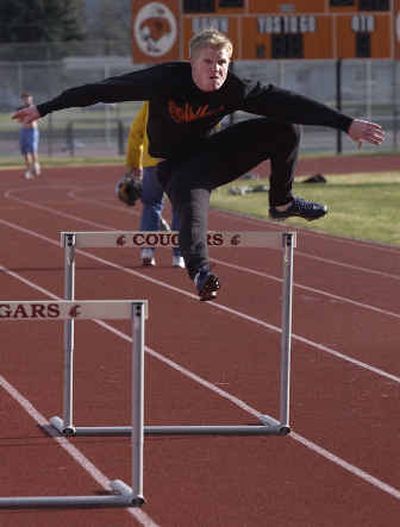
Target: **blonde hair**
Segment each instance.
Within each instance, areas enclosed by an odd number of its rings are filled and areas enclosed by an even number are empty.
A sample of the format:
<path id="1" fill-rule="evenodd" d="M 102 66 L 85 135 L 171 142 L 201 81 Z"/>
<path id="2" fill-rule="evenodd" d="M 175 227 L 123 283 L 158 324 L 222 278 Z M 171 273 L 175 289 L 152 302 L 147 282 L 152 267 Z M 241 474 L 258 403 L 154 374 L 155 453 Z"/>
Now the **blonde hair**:
<path id="1" fill-rule="evenodd" d="M 199 50 L 206 47 L 210 47 L 218 49 L 227 49 L 232 57 L 233 49 L 233 45 L 231 41 L 227 36 L 216 29 L 212 28 L 207 28 L 194 35 L 191 39 L 189 43 L 189 51 L 191 59 L 197 52 Z"/>

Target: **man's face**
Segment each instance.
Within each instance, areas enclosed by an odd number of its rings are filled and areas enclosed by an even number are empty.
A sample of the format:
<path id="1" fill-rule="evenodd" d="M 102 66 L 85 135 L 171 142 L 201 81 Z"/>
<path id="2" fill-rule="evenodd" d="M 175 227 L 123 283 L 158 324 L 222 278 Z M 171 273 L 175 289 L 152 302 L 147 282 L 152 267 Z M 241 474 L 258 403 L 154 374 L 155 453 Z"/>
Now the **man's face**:
<path id="1" fill-rule="evenodd" d="M 27 106 L 31 106 L 33 103 L 33 97 L 31 96 L 22 96 L 21 98 L 24 105 Z"/>
<path id="2" fill-rule="evenodd" d="M 230 53 L 228 49 L 224 48 L 218 49 L 211 47 L 205 47 L 197 50 L 191 60 L 192 72 L 192 77 L 194 82 L 200 90 L 207 92 L 215 91 L 221 88 L 225 81 L 228 73 L 228 69 L 230 61 Z"/>

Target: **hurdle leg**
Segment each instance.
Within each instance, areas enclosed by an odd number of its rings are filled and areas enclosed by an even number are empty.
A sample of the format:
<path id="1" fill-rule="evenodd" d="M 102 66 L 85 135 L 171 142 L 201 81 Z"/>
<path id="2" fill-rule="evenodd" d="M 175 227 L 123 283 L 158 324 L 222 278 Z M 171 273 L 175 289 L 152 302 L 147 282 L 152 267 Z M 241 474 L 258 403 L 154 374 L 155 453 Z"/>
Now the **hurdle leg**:
<path id="1" fill-rule="evenodd" d="M 144 322 L 145 316 L 143 304 L 137 304 L 133 306 L 133 327 L 132 364 L 132 430 L 131 434 L 132 450 L 132 492 L 135 497 L 143 500 L 143 457 L 144 435 L 144 351 L 145 347 L 144 342 Z"/>
<path id="2" fill-rule="evenodd" d="M 282 297 L 282 324 L 281 345 L 280 400 L 280 421 L 282 426 L 286 427 L 289 432 L 290 429 L 289 418 L 290 408 L 290 378 L 291 356 L 292 322 L 293 276 L 293 252 L 295 244 L 295 235 L 291 232 L 286 232 L 283 236 L 284 249 L 283 260 L 283 274 Z"/>
<path id="3" fill-rule="evenodd" d="M 132 337 L 131 390 L 132 395 L 131 402 L 132 423 L 131 427 L 124 427 L 126 431 L 130 434 L 131 442 L 132 486 L 130 487 L 121 480 L 115 480 L 111 482 L 111 489 L 118 494 L 127 498 L 132 506 L 140 507 L 145 501 L 143 495 L 143 469 L 144 425 L 144 355 L 145 351 L 144 334 L 145 310 L 144 304 L 132 304 Z"/>
<path id="4" fill-rule="evenodd" d="M 72 435 L 75 430 L 73 423 L 73 407 L 74 385 L 74 327 L 75 323 L 74 319 L 65 320 L 65 350 L 64 373 L 64 428 L 63 432 L 67 435 Z M 64 291 L 66 300 L 74 300 L 75 294 L 75 235 L 72 233 L 67 233 L 64 240 L 65 246 L 65 276 Z"/>
<path id="5" fill-rule="evenodd" d="M 139 300 L 135 301 L 81 301 L 79 306 L 82 310 L 78 316 L 83 319 L 94 319 L 108 315 L 113 319 L 131 318 L 132 324 L 132 424 L 131 428 L 132 464 L 132 488 L 121 480 L 115 480 L 110 482 L 111 495 L 97 496 L 75 496 L 71 495 L 59 496 L 18 496 L 0 497 L 0 508 L 16 509 L 29 508 L 67 508 L 110 507 L 140 507 L 145 501 L 143 497 L 143 453 L 144 433 L 143 429 L 144 407 L 144 326 L 147 315 L 147 301 Z M 73 301 L 63 301 L 59 303 L 58 319 L 73 319 L 76 315 L 72 310 L 76 307 Z M 65 339 L 66 344 L 72 344 L 73 331 L 68 333 Z M 33 302 L 25 302 L 27 311 L 31 308 Z M 41 304 L 51 305 L 53 301 L 40 301 Z M 71 345 L 65 348 L 73 349 Z M 49 314 L 46 318 L 53 318 Z M 104 307 L 104 303 L 109 304 Z M 112 309 L 111 314 L 108 309 Z"/>
<path id="6" fill-rule="evenodd" d="M 67 319 L 64 323 L 64 361 L 63 384 L 63 419 L 57 416 L 50 418 L 50 424 L 61 433 L 68 436 L 74 435 L 76 431 L 73 421 L 73 406 L 74 384 L 74 337 L 75 323 L 74 319 Z M 75 233 L 64 233 L 63 239 L 64 253 L 64 296 L 66 300 L 74 300 L 75 294 L 75 252 L 76 238 Z"/>
<path id="7" fill-rule="evenodd" d="M 279 420 L 265 413 L 259 416 L 260 425 L 231 426 L 219 425 L 204 425 L 144 426 L 144 434 L 260 434 L 285 435 L 290 432 L 289 419 L 290 397 L 290 377 L 292 322 L 293 256 L 293 250 L 296 244 L 296 234 L 292 232 L 270 233 L 267 239 L 261 239 L 259 231 L 258 232 L 241 233 L 239 237 L 245 242 L 242 246 L 266 247 L 283 249 L 282 317 L 281 353 L 280 374 Z M 54 417 L 50 419 L 50 423 L 59 431 L 65 435 L 71 434 L 91 436 L 106 435 L 130 435 L 132 426 L 74 426 L 72 413 L 73 409 L 73 320 L 66 332 L 70 337 L 71 343 L 65 346 L 70 350 L 66 353 L 65 368 L 64 419 Z M 73 249 L 79 237 L 79 246 L 98 247 L 113 247 L 118 246 L 118 241 L 122 236 L 127 237 L 127 233 L 113 232 L 104 233 L 63 233 L 64 244 L 67 254 L 66 267 L 66 277 L 71 281 L 66 283 L 66 298 L 74 299 L 74 272 Z M 227 239 L 232 240 L 236 237 L 229 233 Z"/>

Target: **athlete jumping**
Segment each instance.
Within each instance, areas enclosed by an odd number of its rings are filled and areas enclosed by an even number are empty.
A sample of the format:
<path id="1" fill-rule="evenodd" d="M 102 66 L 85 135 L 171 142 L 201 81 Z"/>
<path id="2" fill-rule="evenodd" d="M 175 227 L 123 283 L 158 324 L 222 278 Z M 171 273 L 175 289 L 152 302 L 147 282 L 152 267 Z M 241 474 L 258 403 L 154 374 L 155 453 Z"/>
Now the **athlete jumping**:
<path id="1" fill-rule="evenodd" d="M 52 112 L 66 108 L 88 106 L 99 102 L 108 103 L 127 101 L 149 100 L 149 116 L 147 128 L 150 154 L 162 160 L 157 167 L 158 177 L 180 217 L 179 243 L 189 276 L 194 282 L 200 300 L 213 300 L 220 286 L 218 277 L 211 271 L 206 243 L 210 194 L 214 189 L 239 177 L 266 159 L 270 159 L 271 165 L 269 200 L 269 216 L 274 219 L 284 219 L 296 215 L 307 220 L 315 220 L 327 214 L 327 206 L 297 198 L 292 193 L 294 173 L 299 151 L 300 131 L 299 124 L 327 126 L 344 131 L 357 143 L 364 141 L 378 145 L 384 140 L 384 131 L 380 125 L 366 120 L 355 119 L 307 97 L 253 80 L 247 80 L 228 70 L 233 50 L 232 42 L 225 35 L 214 29 L 207 29 L 193 36 L 190 43 L 190 61 L 169 62 L 105 80 L 68 89 L 50 101 L 17 111 L 12 118 L 27 124 Z M 237 123 L 214 133 L 215 126 L 226 116 L 237 110 L 248 112 L 259 117 Z"/>

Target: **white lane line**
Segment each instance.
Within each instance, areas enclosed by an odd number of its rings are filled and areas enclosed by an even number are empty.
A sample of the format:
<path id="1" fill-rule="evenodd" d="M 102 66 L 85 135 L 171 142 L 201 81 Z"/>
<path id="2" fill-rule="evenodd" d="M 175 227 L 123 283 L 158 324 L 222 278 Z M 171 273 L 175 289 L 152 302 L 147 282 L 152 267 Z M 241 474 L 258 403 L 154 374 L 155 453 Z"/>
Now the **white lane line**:
<path id="1" fill-rule="evenodd" d="M 399 256 L 400 248 L 377 242 L 358 239 L 354 239 L 332 235 L 327 235 L 323 233 L 299 227 L 292 227 L 307 237 L 322 238 L 326 241 L 327 239 L 341 244 L 352 245 L 358 247 L 362 247 Z M 245 221 L 250 224 L 261 226 L 267 225 L 276 230 L 282 230 L 281 226 L 272 221 L 265 220 L 253 217 L 248 215 L 216 208 L 212 208 L 216 214 L 230 218 L 235 218 L 236 220 Z M 77 187 L 76 184 L 71 182 L 68 187 L 66 184 L 61 186 L 56 183 L 54 184 L 41 185 L 40 188 L 71 188 L 71 185 L 79 192 L 93 193 L 93 189 L 99 190 L 110 189 L 112 185 L 103 184 L 92 187 Z M 8 188 L 2 193 L 6 198 L 19 200 L 10 193 L 17 192 L 22 193 L 24 192 L 29 193 L 32 189 L 25 189 L 20 187 Z M 80 201 L 95 201 L 88 198 L 83 198 L 75 197 Z M 312 257 L 312 255 L 301 253 L 305 256 Z M 367 273 L 370 269 L 363 268 Z M 75 198 L 72 192 L 71 197 Z M 39 188 L 35 186 L 35 189 Z"/>
<path id="2" fill-rule="evenodd" d="M 400 318 L 400 313 L 394 312 L 368 304 L 353 300 L 349 298 L 337 295 L 318 289 L 303 285 L 295 281 L 294 286 L 295 289 L 299 289 L 332 299 L 333 300 L 353 305 L 363 309 L 369 310 L 388 316 Z M 212 261 L 221 265 L 238 271 L 243 272 L 271 280 L 272 281 L 282 282 L 282 278 L 262 272 L 246 267 L 235 264 L 229 263 L 225 261 L 214 258 L 211 258 Z"/>
<path id="3" fill-rule="evenodd" d="M 325 263 L 327 263 L 348 269 L 365 272 L 379 276 L 396 280 L 400 280 L 400 275 L 397 275 L 360 266 L 342 262 L 324 257 L 306 253 L 300 250 L 301 249 L 296 249 L 296 254 L 308 259 L 315 260 Z M 101 202 L 102 207 L 115 210 L 116 209 L 120 210 L 121 208 Z M 91 200 L 82 198 L 77 198 L 74 196 L 70 196 L 74 198 L 73 199 L 86 202 L 95 202 L 95 200 Z M 386 250 L 386 252 L 390 252 L 395 254 L 400 257 L 400 251 L 392 250 Z M 309 234 L 309 231 L 301 230 L 302 234 Z M 372 245 L 368 245 L 367 248 L 376 248 L 376 246 Z M 229 265 L 225 261 L 223 265 Z M 342 239 L 341 238 L 337 240 L 339 243 Z M 97 206 L 99 203 L 97 200 Z M 315 290 L 319 292 L 321 290 Z M 320 294 L 323 294 L 322 290 Z"/>
<path id="4" fill-rule="evenodd" d="M 297 248 L 295 254 L 312 260 L 316 260 L 322 262 L 353 270 L 365 272 L 389 279 L 400 280 L 400 275 L 396 275 L 394 274 L 345 263 L 311 254 L 306 253 Z M 77 201 L 94 203 L 99 204 L 99 201 L 82 198 L 77 198 L 73 192 L 71 192 L 70 197 Z M 115 210 L 120 210 L 119 207 L 101 202 L 101 207 Z M 296 283 L 300 287 L 307 288 L 308 290 L 316 292 L 322 295 L 328 295 L 330 294 L 318 289 L 308 288 L 305 286 L 301 286 Z M 337 299 L 354 303 L 354 305 L 367 306 L 363 304 L 342 297 L 336 296 Z M 232 266 L 228 263 L 211 257 L 211 260 L 226 266 Z M 387 249 L 386 252 L 393 253 L 400 257 L 400 251 L 396 251 L 396 249 L 391 250 Z M 300 231 L 304 234 L 308 235 L 310 231 L 295 228 L 294 230 Z M 360 241 L 360 245 L 365 245 L 369 248 L 376 248 L 376 246 L 364 244 Z M 374 309 L 379 312 L 379 308 L 374 308 L 371 305 L 371 309 Z M 338 237 L 337 241 L 340 243 L 342 239 Z M 394 316 L 400 316 L 400 315 L 394 313 Z M 345 243 L 349 241 L 344 239 Z M 324 237 L 321 234 L 320 237 Z"/>
<path id="5" fill-rule="evenodd" d="M 319 289 L 313 288 L 300 284 L 298 284 L 295 280 L 294 287 L 306 290 L 322 296 L 328 297 L 335 300 L 349 303 L 360 308 L 367 309 L 377 312 L 384 315 L 393 317 L 400 318 L 398 313 L 374 306 L 356 301 L 346 297 L 337 296 Z M 43 209 L 49 212 L 85 223 L 97 228 L 100 228 L 108 231 L 111 230 L 115 230 L 115 228 L 108 225 L 83 219 L 77 216 L 66 213 L 63 213 L 54 209 L 44 206 L 35 204 L 31 204 L 32 207 Z M 279 280 L 278 278 L 267 274 L 262 275 L 257 271 L 240 266 L 236 266 L 225 261 L 213 258 L 211 260 L 225 266 L 250 273 L 255 275 L 267 277 L 273 280 Z M 396 280 L 399 279 L 394 275 L 385 275 L 386 278 L 392 278 Z M 11 198 L 13 199 L 23 201 L 18 198 Z M 379 276 L 383 273 L 378 272 Z M 26 202 L 24 203 L 28 204 L 31 202 Z M 296 250 L 296 254 L 298 254 L 298 250 Z"/>
<path id="6" fill-rule="evenodd" d="M 312 441 L 293 431 L 287 436 L 329 461 L 339 466 L 348 472 L 363 480 L 369 484 L 394 497 L 395 499 L 400 500 L 400 490 L 371 475 L 371 474 L 348 462 Z M 262 417 L 263 413 L 252 407 L 248 404 L 232 394 L 208 381 L 207 380 L 157 352 L 150 347 L 146 346 L 147 353 L 180 373 L 190 379 L 230 402 L 244 411 L 258 419 Z M 132 338 L 121 331 L 103 321 L 96 321 L 96 323 L 128 342 L 132 342 Z"/>
<path id="7" fill-rule="evenodd" d="M 305 229 L 300 227 L 292 227 L 307 237 L 321 238 L 325 240 L 332 240 L 341 244 L 352 245 L 358 247 L 363 247 L 400 256 L 400 250 L 394 246 L 387 245 L 378 242 L 346 238 L 330 234 L 329 235 L 309 229 Z M 239 220 L 243 220 L 253 224 L 265 226 L 266 223 L 276 229 L 281 229 L 281 227 L 274 222 L 253 217 L 233 211 L 225 211 L 214 207 L 213 211 L 222 216 L 234 217 Z M 85 197 L 76 197 L 74 192 L 70 192 L 69 196 L 76 200 L 92 202 L 98 203 L 98 201 Z M 107 190 L 107 196 L 109 196 L 109 192 L 110 186 L 105 184 L 93 187 L 97 190 Z M 82 187 L 77 191 L 82 194 L 92 193 L 92 189 Z M 101 205 L 105 205 L 103 201 Z"/>
<path id="8" fill-rule="evenodd" d="M 298 248 L 296 250 L 296 255 L 309 259 L 344 268 L 389 278 L 396 280 L 400 280 L 400 275 L 365 267 L 336 260 L 307 253 Z M 336 238 L 336 242 L 339 243 L 345 242 L 354 244 L 356 246 L 360 245 L 373 249 L 378 249 L 396 256 L 400 256 L 400 250 L 377 246 L 364 243 L 362 241 L 358 242 L 352 242 L 343 238 Z M 236 219 L 242 218 L 251 224 L 262 225 L 268 225 L 268 229 L 272 227 L 276 230 L 282 231 L 282 229 L 277 226 L 272 222 L 265 222 L 261 220 L 257 221 L 257 220 L 244 215 L 236 216 Z M 307 230 L 292 226 L 292 230 L 299 232 L 303 236 L 308 236 L 312 232 Z M 216 208 L 216 213 L 231 217 L 236 213 L 224 213 L 220 210 Z M 329 241 L 330 235 L 320 235 L 320 237 L 324 238 Z"/>
<path id="9" fill-rule="evenodd" d="M 337 295 L 318 289 L 303 285 L 295 281 L 294 287 L 326 297 L 338 301 L 348 303 L 352 305 L 388 316 L 400 318 L 400 314 L 374 306 Z M 272 275 L 254 270 L 246 267 L 229 263 L 226 261 L 214 258 L 209 258 L 214 262 L 233 269 L 255 275 L 272 280 L 282 282 L 282 279 Z M 69 191 L 68 196 L 77 201 L 81 201 L 99 204 L 98 200 L 83 199 L 75 197 L 75 191 Z M 120 208 L 112 205 L 101 203 L 102 207 L 114 210 L 120 210 Z M 103 224 L 93 224 L 96 226 L 104 228 L 108 230 L 114 230 L 114 228 Z M 397 279 L 397 276 L 390 275 L 390 277 Z"/>
<path id="10" fill-rule="evenodd" d="M 363 267 L 362 266 L 345 263 L 339 261 L 305 253 L 300 250 L 296 250 L 296 254 L 298 254 L 305 258 L 313 260 L 319 261 L 325 264 L 329 264 L 357 271 L 358 272 L 360 271 L 366 273 L 395 280 L 400 280 L 400 275 L 396 275 L 394 274 Z"/>
<path id="11" fill-rule="evenodd" d="M 317 454 L 334 463 L 355 476 L 363 480 L 367 483 L 390 495 L 395 499 L 400 500 L 400 490 L 371 475 L 365 471 L 334 454 L 317 444 L 300 435 L 293 431 L 292 438 L 296 441 L 315 452 Z"/>
<path id="12" fill-rule="evenodd" d="M 79 465 L 102 487 L 109 492 L 110 488 L 110 480 L 77 448 L 68 440 L 64 437 L 60 437 L 58 432 L 50 427 L 48 421 L 32 404 L 29 400 L 25 397 L 10 383 L 0 373 L 0 385 L 24 410 L 39 426 L 46 427 L 46 431 L 57 444 Z M 159 527 L 157 523 L 152 520 L 146 513 L 139 509 L 123 508 L 124 512 L 127 512 L 144 527 Z M 57 298 L 48 291 L 49 296 Z"/>
<path id="13" fill-rule="evenodd" d="M 307 237 L 322 238 L 326 241 L 329 240 L 342 244 L 351 245 L 358 247 L 366 248 L 399 256 L 400 254 L 400 248 L 377 242 L 346 238 L 331 234 L 328 235 L 323 233 L 299 227 L 293 227 L 293 229 L 299 231 Z M 276 229 L 281 231 L 282 227 L 275 222 L 256 218 L 245 214 L 242 217 L 242 214 L 232 211 L 225 211 L 221 209 L 215 208 L 215 211 L 222 216 L 233 217 L 239 220 L 243 219 L 248 223 L 260 226 L 267 224 L 272 226 Z"/>
<path id="14" fill-rule="evenodd" d="M 301 227 L 293 227 L 293 229 L 299 232 L 306 237 L 323 239 L 324 241 L 331 240 L 336 243 L 355 246 L 356 247 L 370 249 L 395 255 L 400 257 L 400 248 L 373 241 L 368 241 L 360 239 L 353 239 L 330 234 L 329 235 L 309 229 L 305 229 Z M 212 208 L 213 212 L 219 215 L 229 217 L 230 219 L 234 218 L 241 221 L 244 220 L 249 223 L 265 227 L 265 224 L 278 230 L 282 230 L 282 227 L 274 222 L 253 217 L 233 211 L 226 211 L 216 208 Z M 68 194 L 74 199 L 81 201 L 85 201 L 98 203 L 98 201 L 85 197 L 77 197 L 74 192 Z M 82 194 L 90 194 L 92 189 L 80 187 L 78 192 Z M 109 190 L 109 185 L 99 185 L 94 188 L 97 190 Z M 300 253 L 311 258 L 313 256 L 306 253 Z M 111 205 L 106 205 L 102 200 L 102 205 L 111 208 Z M 109 191 L 106 195 L 109 196 Z M 115 205 L 113 208 L 117 208 Z"/>
<path id="15" fill-rule="evenodd" d="M 399 384 L 400 382 L 400 377 L 337 351 L 329 347 L 293 333 L 292 336 L 293 341 L 298 341 L 308 346 L 331 355 L 338 359 L 345 361 L 355 366 L 373 373 Z M 88 252 L 78 249 L 76 253 L 115 269 L 124 272 L 161 287 L 193 299 L 198 300 L 197 295 L 184 290 L 157 279 L 150 277 L 150 276 L 128 268 L 92 254 Z M 241 312 L 217 302 L 210 302 L 207 306 L 212 309 L 218 309 L 242 319 L 277 333 L 281 333 L 281 328 Z M 5 224 L 14 229 L 37 238 L 48 242 L 55 246 L 59 247 L 59 243 L 47 237 L 25 228 L 5 221 L 0 218 L 0 223 Z M 7 271 L 11 274 L 13 272 Z"/>
<path id="16" fill-rule="evenodd" d="M 339 466 L 353 475 L 363 480 L 369 484 L 390 495 L 400 501 L 400 490 L 371 475 L 367 472 L 341 458 L 301 435 L 293 432 L 288 436 L 325 459 Z M 177 363 L 146 346 L 146 352 L 153 357 L 179 372 L 186 377 L 215 393 L 256 418 L 260 418 L 263 414 L 240 399 Z M 17 274 L 2 267 L 3 270 L 17 279 L 34 289 L 40 290 L 52 298 L 62 300 L 52 293 Z M 94 320 L 95 323 L 126 341 L 132 344 L 132 338 L 118 329 L 107 323 L 102 320 Z"/>
<path id="17" fill-rule="evenodd" d="M 329 293 L 325 291 L 300 284 L 296 281 L 293 287 L 300 289 L 342 302 L 348 303 L 357 307 L 373 311 L 391 317 L 400 318 L 400 314 L 371 305 L 353 300 L 349 298 Z M 272 280 L 282 282 L 282 279 L 266 273 L 262 273 L 253 269 L 229 263 L 226 261 L 214 258 L 211 258 L 211 261 L 230 268 Z M 93 226 L 107 230 L 116 230 L 108 225 L 89 221 L 70 214 L 65 214 L 58 211 L 57 214 L 80 221 L 87 223 Z M 50 212 L 54 212 L 54 209 L 43 206 L 33 205 L 45 209 Z M 107 208 L 115 208 L 114 206 L 101 204 Z M 397 279 L 397 277 L 393 275 L 389 275 L 386 277 Z M 81 200 L 84 201 L 96 201 L 94 200 Z M 11 198 L 15 200 L 19 198 Z"/>
<path id="18" fill-rule="evenodd" d="M 396 280 L 400 280 L 400 275 L 389 273 L 342 262 L 306 253 L 296 248 L 296 255 L 306 258 L 341 267 L 375 275 Z M 106 225 L 94 222 L 66 213 L 64 213 L 56 209 L 49 207 L 37 204 L 27 200 L 13 196 L 12 197 L 12 192 L 16 189 L 12 189 L 4 193 L 6 198 L 19 202 L 36 209 L 42 210 L 64 217 L 92 225 L 96 227 L 104 228 L 106 230 L 116 230 L 115 227 L 111 227 Z"/>
<path id="19" fill-rule="evenodd" d="M 67 213 L 62 212 L 59 210 L 44 205 L 40 205 L 20 198 L 12 197 L 8 190 L 5 194 L 7 198 L 11 199 L 18 202 L 36 209 L 51 213 L 64 218 L 70 219 L 84 223 L 92 226 L 97 228 L 101 228 L 108 231 L 117 229 L 112 228 L 107 225 L 80 218 L 80 217 Z"/>

